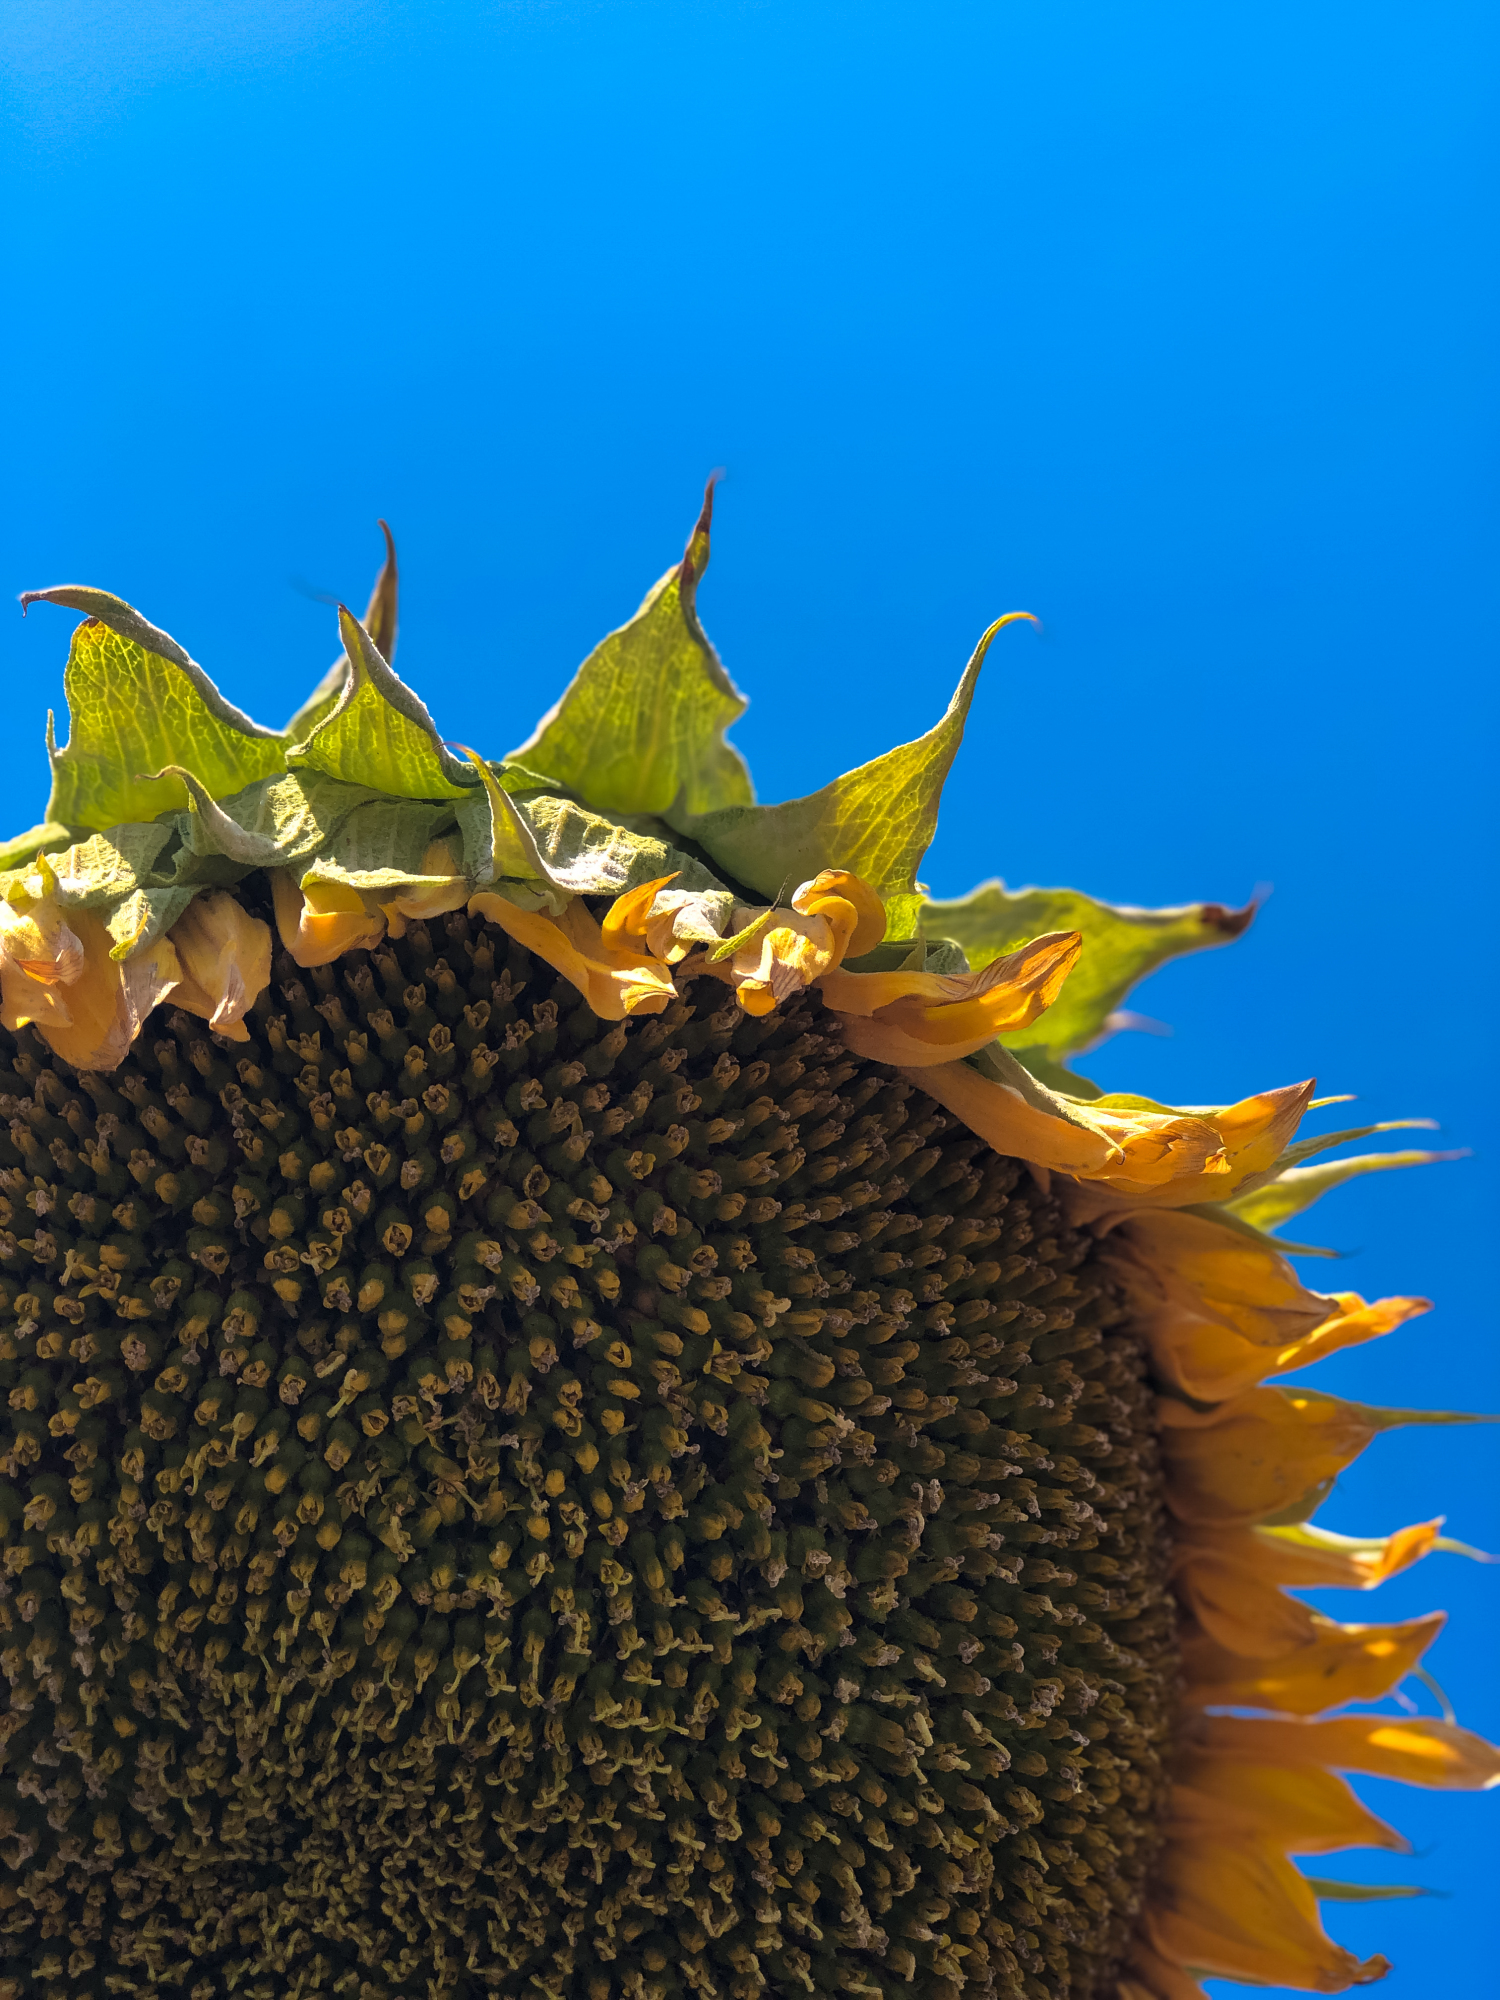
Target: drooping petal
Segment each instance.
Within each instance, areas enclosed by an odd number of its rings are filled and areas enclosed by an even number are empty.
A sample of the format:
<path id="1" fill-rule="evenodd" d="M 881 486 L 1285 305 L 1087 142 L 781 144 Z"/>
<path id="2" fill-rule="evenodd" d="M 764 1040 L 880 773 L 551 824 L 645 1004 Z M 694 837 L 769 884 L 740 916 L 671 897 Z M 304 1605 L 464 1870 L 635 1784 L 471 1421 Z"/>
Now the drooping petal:
<path id="1" fill-rule="evenodd" d="M 605 945 L 611 950 L 650 951 L 647 934 L 647 923 L 660 892 L 676 879 L 680 870 L 641 885 L 616 898 L 602 920 L 601 933 Z"/>
<path id="2" fill-rule="evenodd" d="M 1162 1377 L 1183 1394 L 1204 1402 L 1226 1400 L 1267 1377 L 1300 1368 L 1327 1354 L 1388 1332 L 1429 1306 L 1426 1300 L 1396 1297 L 1368 1305 L 1355 1293 L 1324 1295 L 1306 1289 L 1285 1259 L 1272 1248 L 1207 1217 L 1162 1208 L 1128 1215 L 1108 1238 L 1120 1253 L 1120 1269 L 1136 1320 Z"/>
<path id="3" fill-rule="evenodd" d="M 1382 1410 L 1310 1391 L 1259 1386 L 1207 1411 L 1195 1410 L 1169 1396 L 1160 1402 L 1159 1417 L 1168 1506 L 1179 1519 L 1191 1523 L 1249 1523 L 1272 1519 L 1313 1498 L 1383 1430 L 1405 1423 L 1467 1421 L 1448 1413 Z"/>
<path id="4" fill-rule="evenodd" d="M 1362 1962 L 1328 1938 L 1321 1926 L 1316 1897 L 1294 1865 L 1266 1843 L 1246 1838 L 1235 1829 L 1231 1838 L 1216 1840 L 1193 1837 L 1170 1840 L 1157 1871 L 1144 1929 L 1147 1940 L 1163 1958 L 1202 1973 L 1267 1985 L 1289 1985 L 1317 1992 L 1339 1992 L 1352 1985 L 1371 1983 L 1389 1970 L 1388 1961 L 1378 1956 Z"/>
<path id="5" fill-rule="evenodd" d="M 1414 1564 L 1440 1545 L 1442 1517 L 1403 1528 L 1383 1537 L 1361 1538 L 1343 1536 L 1305 1523 L 1283 1527 L 1255 1527 L 1251 1532 L 1264 1573 L 1274 1576 L 1278 1583 L 1290 1588 L 1331 1587 L 1371 1589 Z"/>
<path id="6" fill-rule="evenodd" d="M 1313 1715 L 1350 1702 L 1379 1700 L 1413 1669 L 1442 1629 L 1447 1615 L 1440 1612 L 1395 1624 L 1343 1624 L 1311 1614 L 1313 1640 L 1272 1660 L 1252 1660 L 1232 1652 L 1204 1633 L 1188 1631 L 1182 1641 L 1183 1669 L 1190 1698 L 1204 1705 L 1254 1707 L 1295 1715 Z"/>
<path id="7" fill-rule="evenodd" d="M 1195 1725 L 1196 1755 L 1206 1759 L 1238 1759 L 1302 1770 L 1318 1767 L 1373 1775 L 1434 1789 L 1487 1790 L 1500 1786 L 1500 1749 L 1460 1726 L 1430 1717 L 1406 1717 L 1375 1714 L 1300 1720 L 1285 1718 L 1204 1717 Z"/>
<path id="8" fill-rule="evenodd" d="M 447 841 L 439 839 L 428 846 L 422 858 L 422 876 L 388 900 L 378 900 L 378 908 L 386 920 L 390 935 L 398 938 L 404 935 L 407 922 L 430 918 L 464 908 L 471 892 L 469 883 L 458 864 Z"/>
<path id="9" fill-rule="evenodd" d="M 605 944 L 599 924 L 576 898 L 557 920 L 538 911 L 525 911 L 492 891 L 481 891 L 468 900 L 468 914 L 487 917 L 545 960 L 576 986 L 594 1013 L 603 1019 L 620 1020 L 636 1013 L 660 1013 L 677 994 L 668 968 L 645 952 L 613 951 Z"/>
<path id="10" fill-rule="evenodd" d="M 25 889 L 14 902 L 0 898 L 0 963 L 14 964 L 27 976 L 43 985 L 70 984 L 82 974 L 85 953 L 78 937 L 51 893 L 56 880 L 44 856 L 37 872 L 26 879 Z"/>
<path id="11" fill-rule="evenodd" d="M 836 960 L 838 945 L 833 927 L 826 917 L 778 909 L 766 914 L 773 920 L 763 923 L 727 961 L 727 975 L 744 1010 L 760 1015 L 809 986 Z M 733 920 L 737 933 L 750 928 L 758 913 L 737 908 Z"/>
<path id="12" fill-rule="evenodd" d="M 1077 933 L 1061 933 L 1038 939 L 975 973 L 958 975 L 830 972 L 820 982 L 825 1003 L 852 1016 L 844 1030 L 851 1049 L 867 1058 L 916 1068 L 953 1061 L 987 1046 L 998 1034 L 1027 1026 L 1050 1005 L 1077 959 L 1082 941 Z M 865 982 L 876 983 L 876 993 L 863 992 Z"/>
<path id="13" fill-rule="evenodd" d="M 1203 1833 L 1222 1832 L 1226 1818 L 1234 1820 L 1284 1854 L 1322 1854 L 1361 1846 L 1408 1853 L 1409 1845 L 1399 1832 L 1365 1807 L 1344 1779 L 1312 1762 L 1281 1764 L 1272 1743 L 1259 1744 L 1253 1757 L 1218 1754 L 1210 1745 L 1191 1749 L 1178 1760 L 1179 1781 L 1173 1793 L 1173 1817 L 1180 1822 L 1201 1822 Z M 1265 1727 L 1260 1718 L 1244 1718 L 1241 1725 L 1247 1733 Z M 1270 1723 L 1271 1728 L 1299 1725 Z"/>
<path id="14" fill-rule="evenodd" d="M 207 1019 L 214 1030 L 236 1040 L 249 1039 L 242 1019 L 270 981 L 271 941 L 269 926 L 249 914 L 226 890 L 210 890 L 197 896 L 169 933 L 181 964 L 182 978 L 173 998 L 179 1007 Z"/>
<path id="15" fill-rule="evenodd" d="M 1242 1657 L 1270 1659 L 1309 1641 L 1315 1635 L 1310 1608 L 1285 1594 L 1286 1589 L 1319 1586 L 1370 1588 L 1425 1556 L 1437 1543 L 1441 1522 L 1434 1520 L 1367 1543 L 1323 1533 L 1307 1526 L 1268 1529 L 1179 1527 L 1170 1570 L 1180 1599 L 1212 1639 Z"/>
<path id="16" fill-rule="evenodd" d="M 1164 1959 L 1138 1936 L 1132 1941 L 1129 1952 L 1129 1972 L 1118 1984 L 1118 2000 L 1206 2000 L 1203 1988 L 1198 1980 L 1179 1966 Z"/>
<path id="17" fill-rule="evenodd" d="M 647 950 L 664 963 L 678 964 L 698 946 L 716 947 L 721 943 L 734 915 L 735 899 L 728 891 L 665 891 L 657 894 L 646 918 L 643 933 Z"/>
<path id="18" fill-rule="evenodd" d="M 826 869 L 799 886 L 792 896 L 792 907 L 799 913 L 824 917 L 834 931 L 838 964 L 847 956 L 858 956 L 880 944 L 886 932 L 886 909 L 874 889 L 859 876 L 847 870 Z"/>
<path id="19" fill-rule="evenodd" d="M 306 880 L 301 884 L 286 870 L 274 870 L 271 875 L 274 909 L 280 941 L 298 966 L 308 968 L 330 963 L 350 950 L 372 948 L 385 936 L 388 921 L 378 907 L 371 908 L 364 895 L 348 884 L 325 880 Z"/>
<path id="20" fill-rule="evenodd" d="M 84 963 L 69 984 L 37 980 L 12 961 L 0 960 L 0 1023 L 13 1032 L 29 1021 L 58 1056 L 81 1071 L 111 1071 L 123 1060 L 150 1011 L 180 984 L 181 970 L 175 947 L 163 936 L 128 960 L 116 961 L 110 956 L 113 942 L 103 922 L 92 911 L 80 909 L 70 913 Z"/>

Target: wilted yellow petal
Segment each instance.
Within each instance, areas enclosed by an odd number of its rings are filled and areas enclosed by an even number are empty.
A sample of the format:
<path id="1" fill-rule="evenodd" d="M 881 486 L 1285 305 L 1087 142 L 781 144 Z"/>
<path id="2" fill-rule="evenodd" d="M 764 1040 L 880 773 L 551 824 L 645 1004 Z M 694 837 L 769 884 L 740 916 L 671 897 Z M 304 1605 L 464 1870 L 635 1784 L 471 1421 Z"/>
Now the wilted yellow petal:
<path id="1" fill-rule="evenodd" d="M 956 975 L 915 973 L 861 974 L 842 971 L 827 973 L 819 984 L 826 1004 L 853 1017 L 845 1025 L 845 1037 L 853 1051 L 871 1059 L 916 1067 L 954 1060 L 983 1048 L 1001 1033 L 1027 1026 L 1051 1004 L 1077 959 L 1082 941 L 1079 933 L 1058 933 L 1037 939 L 1021 949 L 994 960 L 980 972 Z"/>
<path id="2" fill-rule="evenodd" d="M 22 893 L 15 904 L 0 898 L 0 964 L 14 964 L 26 975 L 41 984 L 71 984 L 83 973 L 84 955 L 78 936 L 51 895 L 34 899 Z M 36 887 L 44 886 L 38 877 Z"/>
<path id="3" fill-rule="evenodd" d="M 1325 1586 L 1370 1589 L 1422 1559 L 1438 1545 L 1443 1522 L 1441 1517 L 1374 1538 L 1351 1538 L 1305 1524 L 1283 1527 L 1256 1527 L 1250 1531 L 1258 1551 L 1257 1563 L 1283 1586 L 1297 1588 Z"/>
<path id="4" fill-rule="evenodd" d="M 1500 1785 L 1500 1749 L 1470 1731 L 1436 1718 L 1353 1715 L 1304 1721 L 1282 1718 L 1203 1717 L 1195 1726 L 1196 1757 L 1266 1762 L 1303 1769 L 1310 1766 L 1363 1773 L 1435 1789 L 1486 1790 Z"/>
<path id="5" fill-rule="evenodd" d="M 1410 1846 L 1398 1832 L 1364 1806 L 1344 1779 L 1312 1763 L 1280 1764 L 1272 1745 L 1261 1744 L 1252 1756 L 1219 1755 L 1209 1747 L 1191 1749 L 1178 1760 L 1179 1783 L 1174 1787 L 1172 1802 L 1173 1833 L 1181 1837 L 1221 1837 L 1235 1822 L 1284 1854 L 1317 1854 L 1364 1846 L 1406 1853 Z M 1266 1726 L 1259 1718 L 1244 1718 L 1241 1725 L 1246 1734 Z M 1271 1723 L 1271 1728 L 1299 1725 Z"/>
<path id="6" fill-rule="evenodd" d="M 658 893 L 676 879 L 680 870 L 644 884 L 617 897 L 602 920 L 601 932 L 604 943 L 608 949 L 639 952 L 649 950 L 646 926 Z"/>
<path id="7" fill-rule="evenodd" d="M 1384 1413 L 1315 1392 L 1265 1387 L 1252 1389 L 1213 1409 L 1201 1412 L 1168 1397 L 1158 1407 L 1168 1506 L 1182 1521 L 1203 1523 L 1250 1523 L 1283 1513 L 1337 1476 L 1381 1430 L 1402 1419 L 1402 1413 Z"/>
<path id="8" fill-rule="evenodd" d="M 825 917 L 835 936 L 836 964 L 848 956 L 859 956 L 878 945 L 885 935 L 886 917 L 884 906 L 874 889 L 860 877 L 846 870 L 827 869 L 800 885 L 792 898 L 792 908 L 800 913 Z"/>
<path id="9" fill-rule="evenodd" d="M 1111 1234 L 1135 1316 L 1160 1374 L 1171 1386 L 1198 1401 L 1224 1401 L 1267 1377 L 1305 1366 L 1326 1354 L 1384 1334 L 1428 1307 L 1427 1300 L 1394 1297 L 1368 1305 L 1356 1294 L 1321 1295 L 1307 1289 L 1278 1252 L 1206 1217 L 1163 1208 L 1128 1215 Z"/>
<path id="10" fill-rule="evenodd" d="M 913 1082 L 956 1115 L 996 1150 L 1099 1184 L 1128 1198 L 1133 1206 L 1179 1207 L 1219 1199 L 1233 1189 L 1243 1172 L 1221 1136 L 1219 1123 L 1228 1120 L 1238 1148 L 1254 1150 L 1258 1131 L 1299 1115 L 1313 1086 L 1307 1083 L 1245 1101 L 1257 1109 L 1241 1119 L 1242 1106 L 1198 1113 L 1143 1109 L 1101 1101 L 1068 1100 L 1069 1117 L 1063 1118 L 1028 1101 L 1014 1087 L 991 1080 L 962 1061 L 900 1066 Z M 852 1025 L 845 1029 L 852 1046 L 864 1051 L 855 1036 L 867 1032 Z"/>
<path id="11" fill-rule="evenodd" d="M 214 1030 L 236 1040 L 249 1039 L 242 1018 L 270 982 L 271 942 L 269 926 L 247 913 L 234 897 L 224 890 L 211 890 L 197 896 L 169 933 L 181 966 L 182 977 L 173 997 L 177 1005 L 206 1019 Z"/>
<path id="12" fill-rule="evenodd" d="M 346 884 L 330 881 L 308 881 L 301 885 L 288 871 L 276 870 L 271 873 L 274 911 L 281 943 L 297 965 L 306 969 L 330 963 L 349 950 L 371 948 L 385 936 L 387 920 L 378 908 L 371 909 L 358 891 Z"/>
<path id="13" fill-rule="evenodd" d="M 757 1014 L 768 1012 L 776 1005 L 806 988 L 836 960 L 838 946 L 834 929 L 826 917 L 779 909 L 774 912 L 775 921 L 760 928 L 727 962 L 726 973 L 745 1011 Z M 755 913 L 737 909 L 733 920 L 737 928 L 747 928 Z M 711 962 L 697 969 L 714 971 Z"/>
<path id="14" fill-rule="evenodd" d="M 446 841 L 430 843 L 423 856 L 422 877 L 387 900 L 378 900 L 378 908 L 387 921 L 390 934 L 396 938 L 404 935 L 407 922 L 435 917 L 464 907 L 470 893 L 470 886 Z"/>
<path id="15" fill-rule="evenodd" d="M 468 913 L 487 917 L 545 960 L 576 986 L 594 1013 L 604 1019 L 619 1020 L 634 1013 L 660 1013 L 677 994 L 668 968 L 644 952 L 612 951 L 606 946 L 599 924 L 576 898 L 557 920 L 538 911 L 525 911 L 492 891 L 480 891 L 467 902 Z"/>
<path id="16" fill-rule="evenodd" d="M 128 960 L 117 962 L 110 957 L 113 941 L 101 920 L 91 911 L 81 909 L 70 913 L 84 962 L 69 985 L 36 980 L 12 961 L 0 961 L 0 1023 L 12 1031 L 30 1021 L 58 1056 L 82 1071 L 111 1071 L 122 1061 L 152 1008 L 176 989 L 182 973 L 173 944 L 163 936 Z"/>
<path id="17" fill-rule="evenodd" d="M 1258 1661 L 1242 1658 L 1203 1633 L 1187 1632 L 1182 1643 L 1183 1670 L 1190 1699 L 1203 1705 L 1257 1707 L 1294 1715 L 1313 1715 L 1352 1701 L 1377 1701 L 1408 1675 L 1446 1623 L 1446 1614 L 1440 1612 L 1390 1625 L 1341 1624 L 1312 1614 L 1313 1640 L 1275 1659 Z"/>

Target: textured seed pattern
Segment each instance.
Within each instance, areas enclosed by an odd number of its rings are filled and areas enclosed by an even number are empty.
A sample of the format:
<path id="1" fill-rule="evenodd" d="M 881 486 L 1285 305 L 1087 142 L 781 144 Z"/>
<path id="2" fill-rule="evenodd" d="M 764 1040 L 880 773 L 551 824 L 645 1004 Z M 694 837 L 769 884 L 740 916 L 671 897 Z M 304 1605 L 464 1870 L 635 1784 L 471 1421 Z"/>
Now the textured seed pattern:
<path id="1" fill-rule="evenodd" d="M 310 974 L 282 962 L 239 1047 L 164 1009 L 114 1076 L 75 1076 L 25 1030 L 0 1052 L 0 1665 L 6 1690 L 0 1806 L 0 1996 L 379 1996 L 751 2000 L 760 1995 L 1102 1997 L 1137 1908 L 1153 1849 L 1174 1668 L 1157 1463 L 1142 1357 L 1106 1288 L 1045 1192 L 890 1072 L 853 1062 L 813 1000 L 752 1021 L 706 979 L 664 1016 L 608 1028 L 504 935 L 456 916 Z"/>

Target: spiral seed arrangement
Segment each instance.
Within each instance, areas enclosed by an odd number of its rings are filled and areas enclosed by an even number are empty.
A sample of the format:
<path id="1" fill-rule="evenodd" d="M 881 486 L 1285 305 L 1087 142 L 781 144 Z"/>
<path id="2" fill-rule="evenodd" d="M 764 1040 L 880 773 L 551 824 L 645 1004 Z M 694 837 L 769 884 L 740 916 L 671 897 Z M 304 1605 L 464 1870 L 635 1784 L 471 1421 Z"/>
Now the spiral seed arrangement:
<path id="1" fill-rule="evenodd" d="M 906 1082 L 849 1059 L 810 1001 L 755 1020 L 718 992 L 607 1032 L 566 983 L 491 928 L 458 916 L 308 974 L 282 959 L 238 1061 L 178 1012 L 111 1077 L 75 1076 L 27 1030 L 15 1037 L 4 1108 L 5 1569 L 0 1664 L 10 1687 L 1 1898 L 6 1995 L 589 1995 L 591 2000 L 797 1993 L 1087 1995 L 1122 1948 L 1152 1848 L 1172 1647 L 1154 1447 L 1141 1359 L 1073 1234 L 1025 1169 L 996 1157 Z"/>

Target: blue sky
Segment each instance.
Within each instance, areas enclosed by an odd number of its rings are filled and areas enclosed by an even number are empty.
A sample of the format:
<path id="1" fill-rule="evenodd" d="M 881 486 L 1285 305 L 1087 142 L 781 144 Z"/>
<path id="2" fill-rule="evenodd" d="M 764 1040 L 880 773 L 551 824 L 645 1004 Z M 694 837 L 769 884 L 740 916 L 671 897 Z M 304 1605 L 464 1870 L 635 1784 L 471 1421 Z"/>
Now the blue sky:
<path id="1" fill-rule="evenodd" d="M 497 755 L 521 740 L 582 655 L 678 553 L 709 470 L 726 468 L 703 615 L 753 706 L 736 732 L 765 799 L 792 796 L 929 725 L 988 620 L 1018 606 L 1042 617 L 995 647 L 926 874 L 941 895 L 995 873 L 1147 904 L 1276 892 L 1245 941 L 1162 972 L 1136 1001 L 1175 1033 L 1119 1036 L 1092 1059 L 1098 1079 L 1180 1102 L 1218 1101 L 1313 1072 L 1361 1118 L 1432 1114 L 1471 1161 L 1356 1184 L 1316 1211 L 1316 1236 L 1352 1252 L 1325 1285 L 1433 1295 L 1435 1314 L 1320 1371 L 1319 1383 L 1375 1403 L 1500 1409 L 1493 1322 L 1493 635 L 1495 624 L 1495 14 L 1475 3 L 1014 4 L 1012 0 L 611 0 L 613 4 L 26 0 L 9 14 L 0 150 L 7 187 L 5 590 L 84 580 L 121 593 L 174 633 L 244 707 L 279 723 L 337 651 L 327 594 L 363 601 L 387 516 L 407 575 L 400 665 L 448 732 Z M 1321 1863 L 1324 1872 L 1424 1883 L 1452 1900 L 1329 1909 L 1329 1928 L 1356 1949 L 1390 1951 L 1392 2000 L 1476 1988 L 1490 1914 L 1494 1801 L 1367 1790 L 1413 1836 L 1418 1858 Z M 1493 1431 L 1419 1431 L 1384 1438 L 1341 1482 L 1322 1519 L 1379 1531 L 1445 1510 L 1458 1537 L 1499 1548 Z M 1500 1733 L 1495 1658 L 1500 1572 L 1440 1556 L 1343 1616 L 1455 1612 L 1430 1661 L 1467 1722 Z M 44 607 L 0 624 L 14 829 L 42 816 L 44 708 L 59 704 L 68 619 Z"/>

